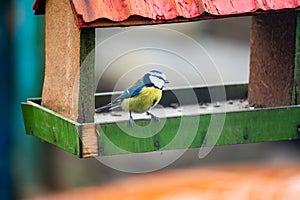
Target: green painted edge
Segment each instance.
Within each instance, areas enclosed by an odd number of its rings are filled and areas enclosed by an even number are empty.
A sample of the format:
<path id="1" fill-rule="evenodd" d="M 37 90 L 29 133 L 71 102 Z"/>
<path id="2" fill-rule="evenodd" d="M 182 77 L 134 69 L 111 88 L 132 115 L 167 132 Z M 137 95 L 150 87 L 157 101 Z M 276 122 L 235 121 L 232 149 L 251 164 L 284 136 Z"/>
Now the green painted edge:
<path id="1" fill-rule="evenodd" d="M 216 146 L 236 144 L 241 144 L 300 139 L 300 106 L 283 107 L 266 109 L 260 109 L 201 115 L 202 116 L 192 116 L 178 117 L 163 119 L 158 123 L 153 121 L 149 126 L 150 120 L 136 120 L 136 124 L 142 126 L 138 131 L 134 131 L 135 136 L 130 136 L 120 129 L 120 127 L 132 129 L 128 125 L 128 121 L 113 123 L 97 123 L 96 125 L 99 135 L 98 147 L 100 156 L 116 155 L 120 154 L 139 153 L 158 151 L 205 147 L 206 146 Z M 22 108 L 25 127 L 27 133 L 48 142 L 77 156 L 82 158 L 82 143 L 80 138 L 83 127 L 92 123 L 78 123 L 68 119 L 56 113 L 33 102 L 22 103 Z M 216 119 L 215 124 L 211 123 L 212 118 Z M 219 138 L 218 136 L 218 128 L 221 130 Z M 184 127 L 178 132 L 180 126 Z M 175 137 L 179 138 L 173 142 Z M 143 134 L 145 138 L 140 138 Z M 221 123 L 224 118 L 224 124 Z"/>
<path id="2" fill-rule="evenodd" d="M 295 54 L 294 71 L 294 75 L 292 96 L 291 103 L 292 105 L 299 104 L 300 104 L 300 12 L 297 12 L 296 18 L 296 22 L 295 46 Z"/>
<path id="3" fill-rule="evenodd" d="M 286 107 L 267 109 L 261 109 L 245 111 L 201 115 L 199 121 L 199 116 L 191 116 L 180 118 L 168 118 L 163 127 L 157 134 L 144 138 L 139 138 L 139 135 L 151 135 L 150 133 L 153 132 L 153 127 L 146 127 L 137 135 L 131 136 L 122 131 L 120 127 L 124 127 L 128 126 L 128 122 L 98 124 L 97 129 L 100 134 L 99 141 L 99 155 L 105 156 L 121 154 L 149 152 L 161 150 L 170 150 L 192 148 L 198 148 L 204 146 L 215 146 L 264 142 L 299 139 L 300 136 L 296 129 L 300 123 L 300 107 L 296 106 L 292 107 Z M 210 134 L 207 135 L 212 116 L 217 120 L 214 122 L 221 122 L 225 116 L 225 121 L 223 127 L 219 138 L 217 138 L 217 126 L 212 125 Z M 140 126 L 147 126 L 150 120 L 137 120 L 136 124 Z M 179 132 L 177 131 L 183 118 L 185 119 L 186 128 Z M 190 131 L 198 118 L 199 123 L 195 134 Z M 175 136 L 182 138 L 171 145 Z M 193 135 L 191 140 L 190 135 Z"/>
<path id="4" fill-rule="evenodd" d="M 95 105 L 94 90 L 94 78 L 95 74 L 94 70 L 95 62 L 95 29 L 81 29 L 80 44 L 80 81 L 79 90 L 78 113 L 78 117 L 77 121 L 81 123 L 86 123 L 94 121 L 94 109 Z"/>
<path id="5" fill-rule="evenodd" d="M 79 126 L 81 125 L 66 118 L 56 113 L 33 102 L 28 101 L 27 103 L 21 103 L 23 117 L 26 133 L 41 139 L 62 149 L 79 157 L 81 157 L 81 150 L 82 146 L 81 142 L 79 138 Z"/>

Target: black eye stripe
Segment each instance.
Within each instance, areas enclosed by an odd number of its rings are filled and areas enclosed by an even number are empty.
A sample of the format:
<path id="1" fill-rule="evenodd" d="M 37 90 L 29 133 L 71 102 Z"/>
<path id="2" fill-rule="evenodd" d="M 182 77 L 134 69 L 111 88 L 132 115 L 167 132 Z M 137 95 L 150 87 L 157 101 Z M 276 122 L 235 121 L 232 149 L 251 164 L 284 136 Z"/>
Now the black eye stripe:
<path id="1" fill-rule="evenodd" d="M 159 76 L 152 74 L 150 75 L 158 78 L 165 82 L 165 78 L 164 80 L 161 76 Z"/>

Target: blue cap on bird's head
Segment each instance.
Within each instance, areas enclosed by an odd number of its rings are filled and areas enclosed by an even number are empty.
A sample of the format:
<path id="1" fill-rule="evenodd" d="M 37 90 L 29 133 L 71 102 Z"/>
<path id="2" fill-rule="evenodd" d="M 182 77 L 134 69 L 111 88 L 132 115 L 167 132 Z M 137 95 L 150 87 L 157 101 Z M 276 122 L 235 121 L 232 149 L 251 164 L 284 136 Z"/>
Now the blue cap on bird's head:
<path id="1" fill-rule="evenodd" d="M 159 89 L 161 89 L 163 88 L 165 84 L 169 83 L 169 82 L 166 77 L 166 76 L 163 72 L 156 70 L 152 70 L 150 71 L 144 75 L 144 80 L 145 84 L 150 84 Z"/>

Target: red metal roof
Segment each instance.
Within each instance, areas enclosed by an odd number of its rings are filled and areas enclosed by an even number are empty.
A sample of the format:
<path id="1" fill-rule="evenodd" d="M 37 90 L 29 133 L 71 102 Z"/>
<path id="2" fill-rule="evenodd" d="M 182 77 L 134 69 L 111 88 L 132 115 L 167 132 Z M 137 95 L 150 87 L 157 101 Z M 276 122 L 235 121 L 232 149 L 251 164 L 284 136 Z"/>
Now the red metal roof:
<path id="1" fill-rule="evenodd" d="M 265 11 L 272 10 L 277 10 L 291 8 L 297 8 L 300 4 L 300 0 L 70 0 L 74 8 L 77 15 L 80 26 L 84 27 L 88 24 L 100 20 L 106 20 L 108 19 L 115 22 L 119 22 L 126 21 L 129 17 L 136 16 L 146 18 L 152 20 L 171 20 L 179 17 L 189 19 L 198 17 L 204 13 L 216 16 L 222 16 L 227 15 L 249 13 L 254 12 L 260 9 Z M 36 14 L 40 14 L 44 12 L 45 0 L 35 0 L 33 8 L 36 12 Z"/>

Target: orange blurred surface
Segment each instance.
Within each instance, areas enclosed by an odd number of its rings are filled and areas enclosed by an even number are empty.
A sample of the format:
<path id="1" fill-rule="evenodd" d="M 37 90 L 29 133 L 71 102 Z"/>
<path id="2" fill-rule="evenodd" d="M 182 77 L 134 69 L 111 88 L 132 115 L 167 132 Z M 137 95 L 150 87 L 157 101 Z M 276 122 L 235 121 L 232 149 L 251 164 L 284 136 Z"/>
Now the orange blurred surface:
<path id="1" fill-rule="evenodd" d="M 274 200 L 281 199 L 299 199 L 300 189 L 300 164 L 286 164 L 282 165 L 251 165 L 229 166 L 209 167 L 184 169 L 164 171 L 140 175 L 112 182 L 105 185 L 86 188 L 81 188 L 57 194 L 53 194 L 35 198 L 40 200 L 47 199 L 54 200 L 71 199 L 75 200 L 79 199 L 92 200 L 98 199 L 113 200 L 117 199 L 128 200 L 135 200 L 137 199 L 150 200 L 206 199 L 212 200 L 215 199 L 241 199 L 245 200 L 252 199 L 270 199 Z"/>

